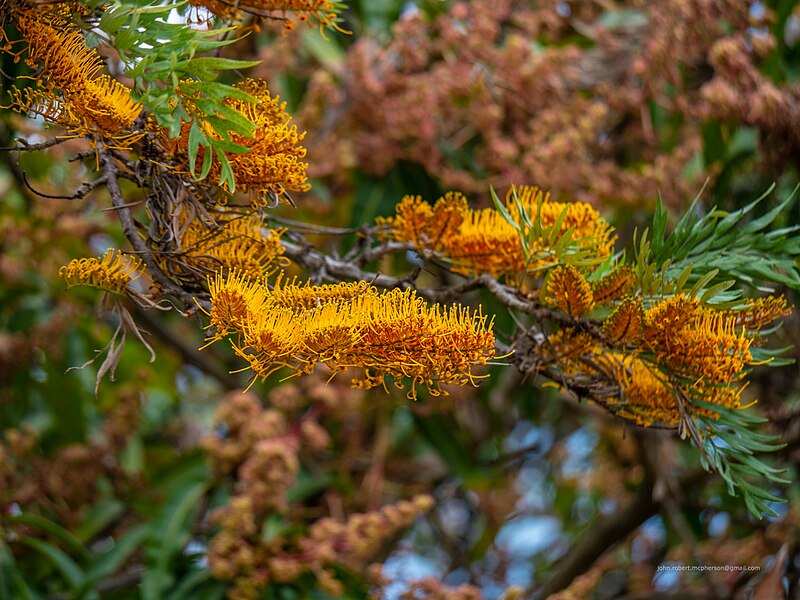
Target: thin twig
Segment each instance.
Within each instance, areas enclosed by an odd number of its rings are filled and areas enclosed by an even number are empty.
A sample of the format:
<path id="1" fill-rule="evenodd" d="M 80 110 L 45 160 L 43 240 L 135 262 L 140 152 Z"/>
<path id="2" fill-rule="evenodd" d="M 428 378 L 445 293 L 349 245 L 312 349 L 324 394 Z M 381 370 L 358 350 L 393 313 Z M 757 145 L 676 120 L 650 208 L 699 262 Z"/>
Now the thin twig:
<path id="1" fill-rule="evenodd" d="M 117 214 L 123 229 L 123 233 L 147 267 L 149 273 L 155 283 L 159 285 L 165 294 L 173 296 L 188 309 L 195 308 L 197 300 L 194 295 L 187 292 L 168 277 L 160 268 L 155 261 L 152 254 L 146 243 L 138 233 L 133 216 L 123 197 L 118 181 L 118 170 L 113 158 L 98 142 L 98 153 L 101 169 L 106 180 L 106 185 L 110 195 L 113 206 L 118 209 Z M 202 302 L 203 308 L 208 309 L 207 303 Z"/>

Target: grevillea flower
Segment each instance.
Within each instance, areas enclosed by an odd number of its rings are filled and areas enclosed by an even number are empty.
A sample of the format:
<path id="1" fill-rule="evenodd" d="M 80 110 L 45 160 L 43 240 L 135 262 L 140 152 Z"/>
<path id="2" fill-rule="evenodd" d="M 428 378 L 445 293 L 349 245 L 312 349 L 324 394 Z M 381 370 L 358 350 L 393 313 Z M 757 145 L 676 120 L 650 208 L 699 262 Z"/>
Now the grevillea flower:
<path id="1" fill-rule="evenodd" d="M 469 208 L 465 197 L 461 193 L 449 192 L 433 205 L 422 200 L 421 196 L 405 196 L 396 207 L 396 217 L 389 219 L 379 218 L 377 222 L 385 224 L 392 228 L 394 237 L 399 240 L 411 242 L 418 250 L 425 252 L 438 252 L 444 250 L 446 241 L 450 237 L 457 235 L 464 219 L 469 213 Z"/>
<path id="2" fill-rule="evenodd" d="M 248 314 L 248 318 L 241 325 L 242 336 L 240 341 L 231 343 L 236 354 L 246 359 L 256 376 L 264 378 L 282 366 L 292 366 L 302 343 L 300 329 L 296 326 L 294 313 L 288 309 L 279 309 L 269 306 Z"/>
<path id="3" fill-rule="evenodd" d="M 209 327 L 214 329 L 214 335 L 208 340 L 208 344 L 219 340 L 232 333 L 243 333 L 247 324 L 265 307 L 267 299 L 267 291 L 261 284 L 248 279 L 241 273 L 235 271 L 224 275 L 221 271 L 207 281 L 211 300 L 210 323 Z"/>
<path id="4" fill-rule="evenodd" d="M 598 305 L 604 305 L 610 302 L 621 300 L 630 294 L 633 290 L 636 281 L 636 277 L 632 267 L 628 265 L 622 265 L 601 279 L 592 283 L 592 291 L 594 302 Z"/>
<path id="5" fill-rule="evenodd" d="M 614 311 L 603 321 L 602 332 L 607 340 L 613 344 L 637 344 L 641 339 L 644 327 L 645 315 L 642 298 L 638 297 L 628 297 L 621 301 Z"/>
<path id="6" fill-rule="evenodd" d="M 57 14 L 41 12 L 32 8 L 18 8 L 12 15 L 14 22 L 28 43 L 28 56 L 26 61 L 33 69 L 41 69 L 37 82 L 41 89 L 11 89 L 12 107 L 23 112 L 33 112 L 75 134 L 96 134 L 106 138 L 113 138 L 116 144 L 129 143 L 138 137 L 127 132 L 143 108 L 130 96 L 130 90 L 101 71 L 103 64 L 98 54 L 87 46 L 80 32 Z"/>
<path id="7" fill-rule="evenodd" d="M 743 327 L 737 325 L 736 313 L 731 311 L 718 311 L 702 306 L 698 299 L 681 294 L 662 301 L 646 311 L 645 318 L 644 339 L 647 346 L 662 362 L 677 373 L 689 378 L 702 378 L 713 383 L 726 383 L 744 377 L 744 367 L 751 362 L 750 346 L 752 341 Z"/>
<path id="8" fill-rule="evenodd" d="M 199 268 L 207 272 L 226 271 L 236 271 L 246 277 L 255 279 L 271 275 L 280 267 L 286 265 L 286 259 L 282 257 L 284 251 L 279 239 L 285 230 L 264 228 L 259 214 L 242 217 L 234 215 L 227 215 L 218 219 L 217 228 L 208 228 L 196 219 L 189 224 L 181 239 L 181 252 L 180 259 L 194 268 Z"/>
<path id="9" fill-rule="evenodd" d="M 665 381 L 665 377 L 658 369 L 634 356 L 629 355 L 624 357 L 618 356 L 619 362 L 616 371 L 621 390 L 621 397 L 617 415 L 631 420 L 637 424 L 646 427 L 656 424 L 668 426 L 676 426 L 680 421 L 680 413 L 674 391 Z"/>
<path id="10" fill-rule="evenodd" d="M 247 193 L 254 208 L 272 205 L 280 199 L 288 198 L 288 192 L 302 192 L 310 189 L 306 173 L 308 164 L 302 161 L 307 151 L 300 143 L 306 132 L 298 132 L 296 125 L 290 125 L 291 117 L 285 111 L 285 102 L 280 102 L 279 97 L 272 97 L 264 82 L 247 79 L 234 86 L 255 98 L 255 103 L 236 98 L 227 98 L 224 103 L 240 113 L 255 125 L 251 137 L 230 131 L 231 142 L 248 149 L 243 153 L 226 153 L 237 189 Z M 187 160 L 191 123 L 184 123 L 178 139 L 170 139 L 166 131 L 159 130 L 163 147 L 180 161 Z M 192 99 L 197 87 L 184 84 L 177 87 L 178 94 L 184 95 L 186 105 L 195 116 L 206 136 L 214 138 L 220 137 L 204 119 L 204 112 L 197 107 L 192 108 Z M 213 156 L 208 176 L 213 180 L 220 180 L 222 166 L 218 158 Z M 198 152 L 198 162 L 202 163 L 206 149 L 202 145 Z"/>
<path id="11" fill-rule="evenodd" d="M 304 310 L 311 310 L 329 304 L 338 304 L 348 302 L 362 295 L 377 296 L 377 289 L 364 281 L 346 282 L 316 286 L 311 285 L 307 282 L 299 284 L 295 278 L 290 282 L 283 282 L 281 277 L 279 276 L 270 294 L 270 301 L 278 306 L 289 308 L 297 312 Z"/>
<path id="12" fill-rule="evenodd" d="M 573 265 L 561 265 L 552 270 L 549 274 L 541 293 L 541 298 L 544 303 L 554 306 L 573 317 L 582 317 L 591 311 L 594 305 L 593 293 L 590 285 L 580 272 Z"/>
<path id="13" fill-rule="evenodd" d="M 219 0 L 190 0 L 190 5 L 204 7 L 219 17 L 232 20 L 240 20 L 244 12 L 259 17 L 273 18 L 282 20 L 285 28 L 289 30 L 294 28 L 295 19 L 311 27 L 322 29 L 326 27 L 332 27 L 337 28 L 337 12 L 341 7 L 340 3 L 327 0 L 242 0 L 236 3 Z"/>
<path id="14" fill-rule="evenodd" d="M 545 367 L 554 366 L 566 376 L 572 376 L 589 373 L 593 371 L 586 359 L 602 351 L 596 339 L 588 332 L 570 327 L 564 327 L 547 336 L 537 348 L 540 364 Z"/>
<path id="15" fill-rule="evenodd" d="M 410 397 L 416 397 L 417 385 L 425 385 L 433 395 L 441 393 L 440 384 L 473 384 L 480 377 L 473 372 L 475 367 L 484 364 L 494 356 L 494 336 L 485 316 L 462 307 L 429 306 L 412 290 L 394 290 L 382 293 L 365 282 L 345 283 L 327 286 L 298 285 L 294 282 L 275 286 L 271 292 L 262 283 L 253 283 L 238 274 L 228 276 L 218 275 L 209 282 L 212 306 L 210 314 L 215 333 L 209 340 L 209 344 L 226 335 L 234 335 L 233 346 L 236 354 L 247 360 L 255 375 L 263 378 L 284 365 L 297 373 L 309 372 L 316 364 L 325 363 L 334 373 L 351 368 L 361 371 L 352 384 L 361 387 L 385 385 L 385 376 L 391 376 L 398 387 L 403 387 L 406 379 L 411 379 Z"/>
<path id="16" fill-rule="evenodd" d="M 69 286 L 82 285 L 90 286 L 119 294 L 124 294 L 129 284 L 142 275 L 142 261 L 137 257 L 126 254 L 114 249 L 109 249 L 102 257 L 74 259 L 59 270 L 59 276 L 66 281 Z"/>
<path id="17" fill-rule="evenodd" d="M 505 206 L 507 214 L 521 229 L 527 220 L 549 234 L 531 238 L 526 256 L 520 238 L 520 232 L 496 209 L 471 210 L 461 194 L 447 194 L 433 206 L 416 197 L 407 196 L 399 203 L 394 217 L 379 219 L 387 237 L 414 244 L 420 252 L 436 252 L 449 260 L 456 272 L 471 275 L 486 273 L 496 277 L 505 277 L 515 281 L 524 273 L 531 273 L 557 265 L 554 244 L 561 236 L 568 235 L 571 242 L 588 256 L 599 259 L 610 256 L 614 239 L 613 230 L 594 208 L 585 203 L 569 203 L 551 202 L 538 188 L 522 187 L 508 193 Z"/>
<path id="18" fill-rule="evenodd" d="M 309 372 L 316 363 L 328 363 L 332 365 L 337 365 L 342 362 L 344 356 L 360 345 L 362 337 L 362 330 L 358 327 L 353 314 L 346 306 L 334 302 L 323 304 L 315 308 L 310 309 L 301 316 L 302 328 L 301 332 L 302 346 L 300 353 L 305 360 Z"/>
<path id="19" fill-rule="evenodd" d="M 620 416 L 629 419 L 642 426 L 647 427 L 654 425 L 673 427 L 681 423 L 682 417 L 678 397 L 684 405 L 684 411 L 693 416 L 705 416 L 718 419 L 718 413 L 704 407 L 697 406 L 692 403 L 692 399 L 700 399 L 708 403 L 731 409 L 742 409 L 741 396 L 745 386 L 737 382 L 717 383 L 702 379 L 694 381 L 685 381 L 671 380 L 657 365 L 634 354 L 623 355 L 618 353 L 612 353 L 612 370 L 620 388 L 619 398 L 607 402 L 608 407 Z"/>
<path id="20" fill-rule="evenodd" d="M 409 377 L 412 381 L 409 397 L 416 398 L 416 384 L 425 385 L 432 394 L 442 393 L 438 384 L 449 383 L 461 385 L 474 384 L 475 376 L 472 372 L 474 365 L 485 364 L 494 354 L 494 336 L 491 331 L 492 323 L 479 313 L 475 314 L 462 307 L 443 308 L 436 305 L 429 307 L 411 290 L 393 290 L 380 295 L 359 297 L 350 305 L 353 314 L 361 317 L 361 339 L 349 357 L 347 366 L 364 368 L 364 378 L 354 380 L 354 384 L 364 387 L 383 385 L 385 375 L 392 376 L 399 388 L 404 378 Z"/>
<path id="21" fill-rule="evenodd" d="M 751 300 L 743 307 L 733 312 L 735 319 L 735 325 L 743 327 L 749 331 L 758 331 L 764 328 L 780 318 L 790 315 L 793 309 L 787 305 L 786 297 L 770 296 Z"/>

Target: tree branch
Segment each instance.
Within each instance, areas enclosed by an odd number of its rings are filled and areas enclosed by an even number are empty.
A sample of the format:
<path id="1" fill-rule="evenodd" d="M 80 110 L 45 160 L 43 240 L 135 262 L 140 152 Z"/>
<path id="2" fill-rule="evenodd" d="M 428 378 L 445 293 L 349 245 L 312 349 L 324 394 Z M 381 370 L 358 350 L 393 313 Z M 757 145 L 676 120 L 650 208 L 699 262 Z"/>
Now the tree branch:
<path id="1" fill-rule="evenodd" d="M 145 264 L 154 282 L 159 285 L 165 294 L 173 296 L 188 309 L 196 306 L 196 297 L 187 292 L 168 277 L 156 263 L 151 252 L 143 238 L 138 233 L 130 208 L 124 200 L 119 184 L 119 173 L 112 155 L 97 142 L 97 149 L 101 168 L 112 202 L 122 226 L 124 235 Z M 203 306 L 206 310 L 209 306 Z"/>
<path id="2" fill-rule="evenodd" d="M 645 521 L 660 511 L 662 505 L 652 497 L 656 480 L 656 465 L 647 462 L 654 459 L 643 458 L 645 476 L 632 502 L 615 513 L 599 519 L 587 526 L 585 532 L 559 564 L 553 575 L 537 592 L 535 596 L 536 600 L 543 600 L 550 595 L 566 588 L 574 579 L 587 571 L 597 559 L 614 546 L 625 539 Z M 695 469 L 678 480 L 679 487 L 685 490 L 697 485 L 711 475 L 703 469 Z"/>

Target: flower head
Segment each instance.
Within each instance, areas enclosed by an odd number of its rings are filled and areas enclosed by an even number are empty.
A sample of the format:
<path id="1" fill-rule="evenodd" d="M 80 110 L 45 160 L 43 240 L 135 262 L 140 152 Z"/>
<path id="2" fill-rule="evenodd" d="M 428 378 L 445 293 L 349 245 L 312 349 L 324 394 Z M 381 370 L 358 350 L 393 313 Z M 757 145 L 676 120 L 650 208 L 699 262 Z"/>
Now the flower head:
<path id="1" fill-rule="evenodd" d="M 196 219 L 186 228 L 181 240 L 181 260 L 194 268 L 199 268 L 208 272 L 214 272 L 219 270 L 236 271 L 249 278 L 269 277 L 278 268 L 285 265 L 284 250 L 280 243 L 280 238 L 285 230 L 265 229 L 258 215 L 244 216 L 226 215 L 218 219 L 217 228 L 209 228 Z"/>
<path id="2" fill-rule="evenodd" d="M 68 286 L 83 285 L 95 287 L 118 294 L 124 294 L 129 284 L 142 274 L 143 265 L 140 258 L 120 252 L 114 248 L 107 250 L 103 257 L 74 259 L 67 265 L 60 268 L 59 276 L 67 282 Z"/>
<path id="3" fill-rule="evenodd" d="M 485 363 L 494 356 L 494 336 L 485 316 L 462 307 L 429 306 L 412 290 L 394 290 L 381 293 L 365 282 L 346 283 L 324 286 L 299 285 L 294 282 L 275 286 L 272 292 L 260 283 L 252 283 L 240 274 L 218 275 L 209 282 L 212 299 L 211 321 L 217 332 L 208 342 L 216 341 L 225 335 L 235 335 L 234 351 L 248 362 L 256 376 L 263 378 L 284 365 L 297 373 L 309 372 L 316 364 L 323 363 L 336 372 L 351 368 L 360 369 L 362 375 L 353 380 L 354 386 L 365 387 L 383 385 L 387 376 L 392 377 L 399 388 L 407 378 L 411 380 L 410 397 L 416 397 L 416 385 L 424 385 L 434 394 L 441 393 L 439 385 L 450 383 L 460 385 L 475 382 L 474 368 Z"/>
<path id="4" fill-rule="evenodd" d="M 32 68 L 41 69 L 37 82 L 41 89 L 11 89 L 12 108 L 25 112 L 32 112 L 77 134 L 94 134 L 113 139 L 117 144 L 128 143 L 139 136 L 128 132 L 143 107 L 133 100 L 129 89 L 101 72 L 103 64 L 97 52 L 87 46 L 80 32 L 57 14 L 41 12 L 32 8 L 20 8 L 13 13 L 14 22 L 28 43 L 28 63 Z"/>
<path id="5" fill-rule="evenodd" d="M 614 311 L 603 322 L 602 331 L 607 340 L 613 344 L 639 343 L 643 332 L 645 316 L 642 299 L 638 297 L 628 297 L 621 301 Z"/>
<path id="6" fill-rule="evenodd" d="M 260 283 L 249 280 L 244 274 L 235 271 L 225 274 L 220 271 L 208 280 L 208 287 L 211 298 L 210 325 L 215 331 L 214 335 L 209 339 L 209 343 L 219 340 L 232 333 L 243 333 L 247 324 L 264 308 L 267 298 L 266 290 Z"/>
<path id="7" fill-rule="evenodd" d="M 573 317 L 582 317 L 591 311 L 594 305 L 593 293 L 590 285 L 579 271 L 573 265 L 561 265 L 552 270 L 549 274 L 541 293 L 542 301 L 558 308 Z"/>
<path id="8" fill-rule="evenodd" d="M 636 277 L 632 267 L 628 265 L 622 265 L 601 279 L 592 283 L 592 291 L 594 300 L 597 305 L 604 305 L 614 301 L 622 300 L 632 292 L 636 282 Z"/>
<path id="9" fill-rule="evenodd" d="M 745 366 L 751 362 L 750 346 L 753 340 L 746 335 L 744 328 L 737 325 L 737 313 L 730 311 L 719 311 L 704 307 L 697 298 L 681 294 L 662 301 L 645 312 L 644 341 L 661 361 L 677 373 L 689 378 L 702 378 L 714 383 L 726 383 L 743 377 Z"/>
<path id="10" fill-rule="evenodd" d="M 533 273 L 558 264 L 555 242 L 565 235 L 573 246 L 587 256 L 600 259 L 610 255 L 614 238 L 612 229 L 593 207 L 584 203 L 565 203 L 553 202 L 536 187 L 522 187 L 510 191 L 506 199 L 504 214 L 495 209 L 470 210 L 463 195 L 451 193 L 438 200 L 433 206 L 417 197 L 405 197 L 398 206 L 395 216 L 378 220 L 386 229 L 385 235 L 394 239 L 412 243 L 422 252 L 436 252 L 451 262 L 455 271 L 469 275 L 487 273 L 495 277 L 504 277 L 515 280 L 525 273 Z M 540 232 L 530 237 L 524 249 L 519 232 L 524 226 Z"/>
<path id="11" fill-rule="evenodd" d="M 224 103 L 252 122 L 255 126 L 251 137 L 233 131 L 229 132 L 231 142 L 245 148 L 246 152 L 238 153 L 228 152 L 226 156 L 237 188 L 247 193 L 254 208 L 272 205 L 279 200 L 288 198 L 288 192 L 310 190 L 306 174 L 308 164 L 302 160 L 306 154 L 306 149 L 299 144 L 306 135 L 290 124 L 291 118 L 285 111 L 285 103 L 272 96 L 264 82 L 247 79 L 234 86 L 255 98 L 255 102 L 229 97 Z M 182 82 L 177 89 L 178 94 L 184 96 L 184 102 L 208 137 L 220 138 L 205 119 L 215 115 L 207 115 L 191 101 L 202 89 L 193 82 Z M 185 165 L 188 155 L 191 123 L 184 123 L 177 139 L 170 139 L 165 131 L 160 130 L 161 142 L 165 149 Z M 218 181 L 222 173 L 222 164 L 216 155 L 211 158 L 209 176 Z M 207 149 L 201 146 L 198 151 L 198 160 L 202 163 Z"/>

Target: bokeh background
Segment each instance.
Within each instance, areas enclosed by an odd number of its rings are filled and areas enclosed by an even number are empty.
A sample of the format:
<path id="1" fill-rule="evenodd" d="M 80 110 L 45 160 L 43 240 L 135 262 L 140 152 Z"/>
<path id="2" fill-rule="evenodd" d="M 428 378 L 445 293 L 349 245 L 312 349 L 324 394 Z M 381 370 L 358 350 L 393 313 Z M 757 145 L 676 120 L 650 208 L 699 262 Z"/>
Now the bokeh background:
<path id="1" fill-rule="evenodd" d="M 57 269 L 74 257 L 94 255 L 124 240 L 101 194 L 78 201 L 64 199 L 92 173 L 92 163 L 68 160 L 88 147 L 77 139 L 40 153 L 0 153 L 0 598 L 360 598 L 466 599 L 481 598 L 800 598 L 799 485 L 778 490 L 789 502 L 773 506 L 777 516 L 756 521 L 716 477 L 701 470 L 697 452 L 669 431 L 640 430 L 502 366 L 492 366 L 480 386 L 411 402 L 401 390 L 356 390 L 322 372 L 299 379 L 273 378 L 243 394 L 247 374 L 230 374 L 242 366 L 223 346 L 202 351 L 203 321 L 136 310 L 134 316 L 157 351 L 155 363 L 141 344 L 129 339 L 112 381 L 104 380 L 94 396 L 97 363 L 77 370 L 109 342 L 118 323 L 99 312 L 96 289 L 66 289 Z M 739 209 L 776 185 L 759 210 L 764 212 L 792 194 L 798 182 L 800 150 L 800 5 L 793 0 L 555 1 L 446 1 L 352 0 L 342 14 L 349 35 L 299 28 L 288 34 L 268 22 L 226 50 L 226 56 L 264 61 L 247 75 L 266 79 L 305 131 L 312 190 L 274 213 L 296 221 L 348 229 L 391 214 L 403 194 L 419 194 L 431 202 L 450 189 L 465 192 L 475 206 L 488 206 L 490 186 L 503 193 L 512 184 L 537 184 L 558 200 L 590 201 L 618 228 L 620 251 L 648 224 L 658 197 L 675 217 L 699 195 L 696 211 Z M 796 483 L 800 441 L 798 367 L 752 372 L 749 390 L 769 432 L 780 433 L 787 446 L 774 457 Z M 39 123 L 4 111 L 0 145 L 45 139 Z M 275 507 L 257 533 L 236 521 L 242 493 Z M 476 294 L 463 300 L 494 314 L 500 339 L 514 326 L 503 308 Z M 658 571 L 663 565 L 759 565 L 760 571 Z M 317 246 L 333 253 L 354 244 L 353 236 L 315 235 Z M 796 314 L 777 333 L 779 345 L 800 345 Z M 5 54 L 1 65 L 6 84 L 25 68 Z M 281 540 L 307 540 L 303 570 L 293 573 L 299 549 Z M 778 218 L 783 226 L 800 222 L 798 204 Z M 324 518 L 352 524 L 339 538 Z M 251 460 L 250 470 L 231 471 L 235 461 Z M 142 192 L 126 187 L 131 203 Z M 355 514 L 373 515 L 352 525 Z M 438 273 L 421 278 L 437 284 Z"/>

